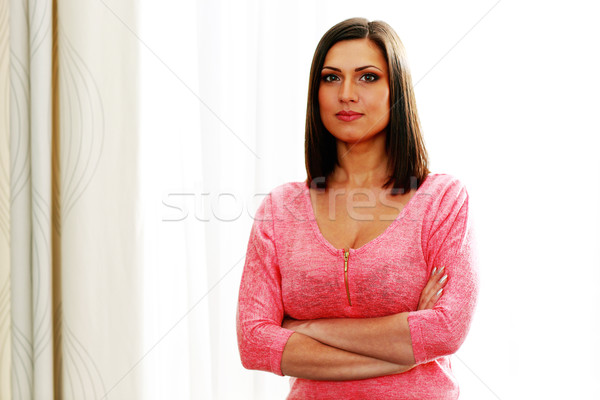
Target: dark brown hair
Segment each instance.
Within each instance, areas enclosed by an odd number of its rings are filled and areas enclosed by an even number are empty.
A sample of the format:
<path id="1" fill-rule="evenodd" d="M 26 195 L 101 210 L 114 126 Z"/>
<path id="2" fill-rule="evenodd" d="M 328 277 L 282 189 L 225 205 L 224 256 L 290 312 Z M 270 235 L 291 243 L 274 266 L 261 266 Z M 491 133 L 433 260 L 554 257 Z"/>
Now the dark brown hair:
<path id="1" fill-rule="evenodd" d="M 305 159 L 307 174 L 307 182 L 309 186 L 323 189 L 327 187 L 327 179 L 338 163 L 336 145 L 336 139 L 327 130 L 321 121 L 318 94 L 324 60 L 330 48 L 339 41 L 367 38 L 377 45 L 388 64 L 390 92 L 390 117 L 386 138 L 386 149 L 389 158 L 388 167 L 391 175 L 383 187 L 391 186 L 394 194 L 407 192 L 413 187 L 418 187 L 425 179 L 428 173 L 428 158 L 421 132 L 412 82 L 404 47 L 394 30 L 384 21 L 369 21 L 363 18 L 353 18 L 338 23 L 326 32 L 317 46 L 311 65 L 305 134 Z"/>

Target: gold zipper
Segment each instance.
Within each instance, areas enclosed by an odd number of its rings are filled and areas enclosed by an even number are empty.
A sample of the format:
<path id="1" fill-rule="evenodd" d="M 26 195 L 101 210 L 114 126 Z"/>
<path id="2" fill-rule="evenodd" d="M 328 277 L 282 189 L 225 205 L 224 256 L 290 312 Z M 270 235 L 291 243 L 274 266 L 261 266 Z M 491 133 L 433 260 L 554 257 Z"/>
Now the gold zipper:
<path id="1" fill-rule="evenodd" d="M 349 289 L 348 274 L 348 268 L 349 250 L 344 250 L 344 271 L 345 285 L 348 302 L 350 306 L 352 306 Z"/>

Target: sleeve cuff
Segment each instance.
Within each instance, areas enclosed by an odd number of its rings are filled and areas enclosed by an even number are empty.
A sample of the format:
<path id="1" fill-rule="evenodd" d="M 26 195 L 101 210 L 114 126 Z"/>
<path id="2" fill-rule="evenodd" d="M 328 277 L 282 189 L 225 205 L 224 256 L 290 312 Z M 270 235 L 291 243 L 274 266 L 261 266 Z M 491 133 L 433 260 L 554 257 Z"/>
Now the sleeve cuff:
<path id="1" fill-rule="evenodd" d="M 270 367 L 272 372 L 280 376 L 284 376 L 281 370 L 281 363 L 283 351 L 289 339 L 289 337 L 295 332 L 284 328 L 284 332 L 277 336 L 271 346 L 270 351 Z"/>
<path id="2" fill-rule="evenodd" d="M 408 321 L 409 328 L 411 339 L 414 359 L 416 364 L 426 363 L 427 359 L 424 347 L 424 342 L 419 319 L 417 312 L 409 312 Z"/>

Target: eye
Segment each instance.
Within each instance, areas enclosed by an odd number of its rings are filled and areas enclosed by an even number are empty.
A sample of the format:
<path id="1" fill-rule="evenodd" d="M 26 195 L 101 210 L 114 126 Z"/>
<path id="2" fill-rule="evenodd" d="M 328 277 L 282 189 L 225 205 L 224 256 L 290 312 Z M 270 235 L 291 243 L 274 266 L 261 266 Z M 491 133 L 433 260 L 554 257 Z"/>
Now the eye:
<path id="1" fill-rule="evenodd" d="M 374 82 L 378 80 L 379 78 L 376 74 L 370 73 L 366 73 L 359 79 L 369 82 Z"/>
<path id="2" fill-rule="evenodd" d="M 322 80 L 325 82 L 332 82 L 340 79 L 335 75 L 332 74 L 322 75 Z"/>

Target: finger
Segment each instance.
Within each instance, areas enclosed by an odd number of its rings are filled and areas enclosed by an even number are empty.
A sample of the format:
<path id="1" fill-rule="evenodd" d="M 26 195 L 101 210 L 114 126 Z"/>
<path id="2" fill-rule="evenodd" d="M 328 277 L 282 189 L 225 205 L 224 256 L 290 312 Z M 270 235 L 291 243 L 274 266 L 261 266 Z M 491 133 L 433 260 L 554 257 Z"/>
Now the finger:
<path id="1" fill-rule="evenodd" d="M 448 274 L 444 274 L 443 276 L 439 278 L 439 279 L 433 287 L 431 296 L 436 302 L 438 298 L 439 299 L 443 293 L 443 289 L 446 285 L 449 279 Z"/>
<path id="2" fill-rule="evenodd" d="M 436 268 L 435 267 L 430 278 L 423 291 L 427 296 L 432 297 L 440 288 L 444 286 L 447 281 L 447 274 L 445 274 L 445 268 L 443 265 L 440 269 Z"/>
<path id="3" fill-rule="evenodd" d="M 436 290 L 435 287 L 438 282 L 440 278 L 437 273 L 437 267 L 432 272 L 421 293 L 420 303 L 425 304 L 431 297 Z"/>
<path id="4" fill-rule="evenodd" d="M 419 310 L 426 309 L 431 309 L 444 292 L 439 292 L 447 283 L 449 278 L 447 273 L 445 273 L 445 267 L 443 266 L 439 268 L 435 266 L 432 271 L 430 277 L 422 291 L 419 301 L 418 308 Z"/>
<path id="5" fill-rule="evenodd" d="M 434 308 L 433 307 L 442 295 L 444 286 L 448 283 L 448 274 L 444 274 L 444 269 L 443 267 L 438 270 L 433 275 L 423 292 L 422 307 L 424 309 Z M 441 273 L 443 275 L 440 277 Z"/>
<path id="6" fill-rule="evenodd" d="M 431 275 L 423 291 L 424 292 L 431 292 L 436 284 L 439 280 L 441 276 L 440 273 L 444 271 L 444 267 L 439 268 L 439 270 L 436 266 L 432 271 Z"/>
<path id="7" fill-rule="evenodd" d="M 444 274 L 438 281 L 436 284 L 436 286 L 439 286 L 440 288 L 445 286 L 448 280 L 448 274 Z"/>
<path id="8" fill-rule="evenodd" d="M 425 308 L 427 309 L 431 309 L 434 308 L 435 305 L 443 293 L 443 288 L 434 293 L 433 295 L 428 301 Z"/>
<path id="9" fill-rule="evenodd" d="M 432 309 L 435 305 L 443 293 L 443 288 L 440 288 L 438 291 L 433 294 L 433 296 L 429 298 L 425 305 L 424 309 Z"/>

